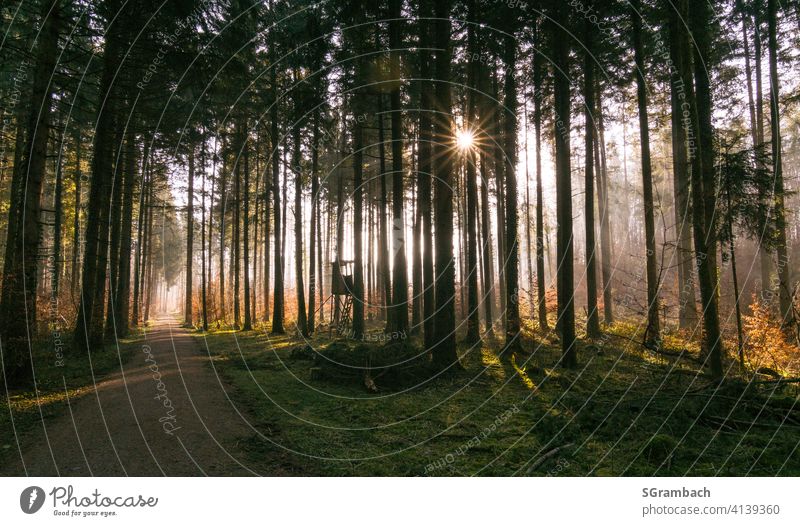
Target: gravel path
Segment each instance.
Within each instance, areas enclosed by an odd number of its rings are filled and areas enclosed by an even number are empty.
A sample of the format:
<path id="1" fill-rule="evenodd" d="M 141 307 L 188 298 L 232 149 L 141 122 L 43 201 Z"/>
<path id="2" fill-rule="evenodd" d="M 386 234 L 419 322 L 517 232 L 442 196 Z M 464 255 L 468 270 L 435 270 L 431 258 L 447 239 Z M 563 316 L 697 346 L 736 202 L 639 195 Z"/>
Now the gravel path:
<path id="1" fill-rule="evenodd" d="M 227 397 L 227 387 L 208 365 L 208 357 L 189 333 L 174 318 L 162 317 L 156 320 L 131 360 L 123 366 L 123 370 L 101 381 L 93 392 L 71 403 L 63 415 L 43 420 L 42 425 L 21 436 L 19 443 L 23 445 L 21 457 L 0 469 L 3 475 L 57 476 L 142 476 L 251 475 L 260 470 L 249 464 L 238 444 L 254 434 Z"/>

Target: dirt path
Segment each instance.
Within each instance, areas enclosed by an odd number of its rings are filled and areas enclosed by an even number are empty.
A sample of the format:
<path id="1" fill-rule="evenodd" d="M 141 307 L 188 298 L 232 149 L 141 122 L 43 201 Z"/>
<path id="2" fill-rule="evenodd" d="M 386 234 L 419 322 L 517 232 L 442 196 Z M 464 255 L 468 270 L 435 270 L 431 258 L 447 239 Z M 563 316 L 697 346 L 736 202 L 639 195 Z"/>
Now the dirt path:
<path id="1" fill-rule="evenodd" d="M 239 442 L 251 436 L 253 432 L 228 399 L 227 388 L 208 365 L 208 357 L 191 335 L 172 318 L 163 317 L 156 320 L 131 360 L 117 373 L 98 383 L 95 391 L 71 403 L 63 415 L 45 420 L 41 425 L 19 438 L 23 445 L 22 457 L 0 469 L 6 475 L 56 476 L 135 476 L 250 475 L 260 471 L 245 460 L 245 452 L 239 448 Z"/>

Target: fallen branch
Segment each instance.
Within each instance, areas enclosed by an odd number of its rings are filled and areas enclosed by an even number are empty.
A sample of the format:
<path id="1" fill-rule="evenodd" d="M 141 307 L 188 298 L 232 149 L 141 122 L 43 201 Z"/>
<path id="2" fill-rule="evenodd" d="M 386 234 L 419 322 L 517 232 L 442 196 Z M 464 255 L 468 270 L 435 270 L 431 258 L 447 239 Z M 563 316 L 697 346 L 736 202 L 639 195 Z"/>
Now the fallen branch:
<path id="1" fill-rule="evenodd" d="M 533 471 L 547 460 L 561 451 L 567 448 L 574 446 L 574 443 L 569 443 L 562 446 L 557 447 L 540 456 L 526 471 L 526 475 L 530 474 Z"/>
<path id="2" fill-rule="evenodd" d="M 796 377 L 792 378 L 782 378 L 766 380 L 756 380 L 749 383 L 753 384 L 770 384 L 793 383 L 800 383 L 800 377 Z"/>
<path id="3" fill-rule="evenodd" d="M 607 333 L 612 336 L 633 342 L 654 354 L 659 355 L 677 358 L 684 358 L 690 361 L 703 365 L 704 361 L 691 355 L 688 350 L 684 349 L 680 351 L 670 351 L 659 347 L 648 342 L 642 342 L 630 337 L 613 333 Z"/>

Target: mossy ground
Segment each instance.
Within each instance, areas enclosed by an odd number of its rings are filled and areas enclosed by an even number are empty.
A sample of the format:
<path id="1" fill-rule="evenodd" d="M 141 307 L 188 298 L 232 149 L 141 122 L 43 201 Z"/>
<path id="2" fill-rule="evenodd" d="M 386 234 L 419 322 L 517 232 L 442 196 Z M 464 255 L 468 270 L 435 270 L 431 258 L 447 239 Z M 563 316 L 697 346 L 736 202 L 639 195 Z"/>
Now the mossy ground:
<path id="1" fill-rule="evenodd" d="M 416 387 L 389 387 L 371 393 L 361 382 L 320 379 L 313 374 L 314 364 L 294 349 L 307 343 L 320 350 L 331 342 L 326 331 L 306 343 L 292 336 L 268 336 L 268 325 L 248 333 L 220 331 L 196 335 L 212 357 L 212 366 L 233 385 L 232 400 L 245 410 L 257 432 L 247 444 L 248 454 L 261 460 L 270 455 L 288 472 L 312 475 L 554 475 L 708 475 L 800 475 L 800 428 L 797 384 L 749 384 L 732 363 L 728 378 L 721 386 L 707 377 L 694 361 L 658 356 L 636 344 L 636 328 L 622 324 L 608 328 L 600 340 L 579 343 L 579 368 L 569 371 L 558 366 L 560 350 L 555 339 L 526 332 L 523 346 L 527 353 L 511 361 L 498 358 L 499 341 L 485 341 L 481 350 L 460 349 L 464 370 L 425 382 Z M 697 350 L 675 336 L 665 339 L 666 348 Z"/>

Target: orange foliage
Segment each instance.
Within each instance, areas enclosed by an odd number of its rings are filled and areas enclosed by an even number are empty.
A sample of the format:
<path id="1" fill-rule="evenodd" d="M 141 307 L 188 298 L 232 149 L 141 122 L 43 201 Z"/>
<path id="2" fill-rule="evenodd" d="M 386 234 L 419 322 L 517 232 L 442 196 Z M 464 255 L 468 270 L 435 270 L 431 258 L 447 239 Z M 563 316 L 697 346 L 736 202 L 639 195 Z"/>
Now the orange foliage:
<path id="1" fill-rule="evenodd" d="M 769 367 L 785 375 L 789 373 L 796 373 L 800 362 L 800 349 L 791 339 L 768 303 L 754 298 L 754 302 L 750 305 L 751 315 L 743 315 L 746 351 L 745 349 L 745 358 L 753 368 L 764 367 Z"/>

